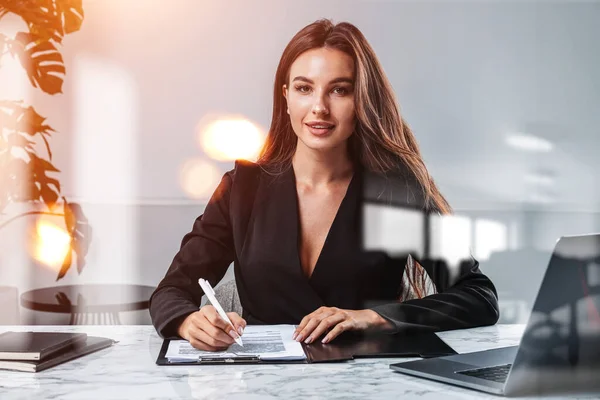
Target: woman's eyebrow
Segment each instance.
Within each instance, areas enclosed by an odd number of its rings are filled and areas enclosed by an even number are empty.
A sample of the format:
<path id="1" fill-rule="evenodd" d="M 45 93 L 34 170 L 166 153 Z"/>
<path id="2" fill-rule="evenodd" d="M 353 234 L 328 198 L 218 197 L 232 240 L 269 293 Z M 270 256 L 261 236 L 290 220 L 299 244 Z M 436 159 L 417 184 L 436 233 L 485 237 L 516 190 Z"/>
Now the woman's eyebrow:
<path id="1" fill-rule="evenodd" d="M 344 77 L 340 77 L 332 80 L 329 84 L 344 83 L 354 84 L 354 80 L 352 78 Z"/>
<path id="2" fill-rule="evenodd" d="M 352 78 L 344 77 L 339 77 L 330 81 L 329 84 L 344 83 L 354 84 L 354 81 Z M 310 84 L 314 84 L 314 81 L 306 77 L 302 76 L 298 76 L 293 79 L 293 83 L 295 81 L 302 81 Z"/>

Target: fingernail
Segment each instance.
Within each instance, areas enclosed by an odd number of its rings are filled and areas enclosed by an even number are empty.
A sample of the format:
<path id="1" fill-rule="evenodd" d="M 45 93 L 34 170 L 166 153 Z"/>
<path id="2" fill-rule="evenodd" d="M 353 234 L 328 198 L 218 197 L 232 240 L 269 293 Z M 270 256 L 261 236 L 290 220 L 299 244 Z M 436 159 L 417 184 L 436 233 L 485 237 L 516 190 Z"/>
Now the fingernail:
<path id="1" fill-rule="evenodd" d="M 313 339 L 309 336 L 305 341 L 306 344 L 309 344 L 312 340 Z"/>
<path id="2" fill-rule="evenodd" d="M 238 332 L 240 336 L 243 334 L 243 327 L 239 326 L 241 327 L 238 327 Z"/>
<path id="3" fill-rule="evenodd" d="M 295 332 L 294 333 L 292 337 L 292 340 L 295 340 L 298 334 Z"/>
<path id="4" fill-rule="evenodd" d="M 298 335 L 296 338 L 296 341 L 301 342 L 303 338 L 302 335 Z"/>
<path id="5" fill-rule="evenodd" d="M 327 337 L 323 339 L 322 342 L 323 343 L 327 343 L 328 341 Z"/>
<path id="6" fill-rule="evenodd" d="M 235 331 L 234 330 L 230 330 L 229 334 L 232 338 L 237 339 L 239 337 Z"/>

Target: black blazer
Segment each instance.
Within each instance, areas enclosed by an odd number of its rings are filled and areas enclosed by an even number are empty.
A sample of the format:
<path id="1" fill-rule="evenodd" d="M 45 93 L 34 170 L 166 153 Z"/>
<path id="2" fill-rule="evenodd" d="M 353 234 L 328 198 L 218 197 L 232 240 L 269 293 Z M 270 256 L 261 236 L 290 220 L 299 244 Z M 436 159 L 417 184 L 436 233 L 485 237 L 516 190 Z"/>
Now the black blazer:
<path id="1" fill-rule="evenodd" d="M 252 163 L 237 161 L 234 169 L 225 174 L 201 216 L 196 219 L 191 232 L 185 235 L 180 248 L 167 272 L 150 299 L 150 314 L 158 333 L 164 337 L 175 337 L 177 328 L 186 316 L 198 310 L 203 294 L 198 284 L 198 278 L 207 279 L 213 286 L 219 283 L 232 261 L 244 319 L 250 324 L 298 324 L 304 316 L 323 306 L 351 309 L 371 308 L 392 323 L 396 331 L 415 330 L 437 331 L 494 324 L 498 319 L 497 294 L 493 284 L 479 269 L 475 259 L 464 261 L 457 281 L 450 282 L 443 261 L 418 260 L 435 285 L 437 293 L 421 298 L 400 302 L 404 289 L 401 284 L 406 258 L 388 256 L 385 252 L 362 251 L 362 205 L 369 193 L 375 193 L 378 200 L 385 199 L 385 191 L 390 185 L 390 180 L 357 168 L 328 234 L 312 275 L 308 279 L 302 271 L 298 250 L 299 229 L 297 195 L 293 167 L 277 175 L 265 172 Z M 409 206 L 425 209 L 414 180 L 401 173 L 395 176 L 393 182 L 402 193 L 399 197 Z"/>

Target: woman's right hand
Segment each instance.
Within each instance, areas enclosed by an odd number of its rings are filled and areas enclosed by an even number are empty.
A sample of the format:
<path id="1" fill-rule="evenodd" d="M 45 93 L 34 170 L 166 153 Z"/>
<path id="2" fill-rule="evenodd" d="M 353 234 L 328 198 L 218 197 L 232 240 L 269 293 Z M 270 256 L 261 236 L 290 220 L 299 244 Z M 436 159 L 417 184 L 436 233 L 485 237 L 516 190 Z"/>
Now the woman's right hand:
<path id="1" fill-rule="evenodd" d="M 204 305 L 200 310 L 189 315 L 185 319 L 178 328 L 177 332 L 181 337 L 185 339 L 195 348 L 206 351 L 221 351 L 226 349 L 235 342 L 235 338 L 240 337 L 246 325 L 246 321 L 234 312 L 226 313 L 234 327 L 222 319 L 216 310 L 212 305 Z"/>

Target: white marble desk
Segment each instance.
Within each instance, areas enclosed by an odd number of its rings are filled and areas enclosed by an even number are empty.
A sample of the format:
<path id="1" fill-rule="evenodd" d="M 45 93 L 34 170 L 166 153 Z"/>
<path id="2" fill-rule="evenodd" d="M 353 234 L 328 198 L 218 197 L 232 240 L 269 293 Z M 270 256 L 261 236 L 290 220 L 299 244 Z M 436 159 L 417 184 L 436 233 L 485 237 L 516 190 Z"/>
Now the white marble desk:
<path id="1" fill-rule="evenodd" d="M 79 331 L 92 335 L 109 337 L 120 341 L 112 347 L 35 374 L 0 370 L 0 400 L 23 399 L 179 399 L 240 399 L 299 398 L 304 399 L 414 399 L 474 399 L 498 397 L 403 375 L 389 369 L 389 363 L 412 360 L 407 358 L 361 359 L 345 363 L 278 365 L 179 366 L 161 367 L 154 364 L 162 341 L 151 326 L 0 326 L 0 332 L 12 330 Z M 499 325 L 490 327 L 439 333 L 440 337 L 458 352 L 462 353 L 517 344 L 524 329 L 523 325 Z"/>

